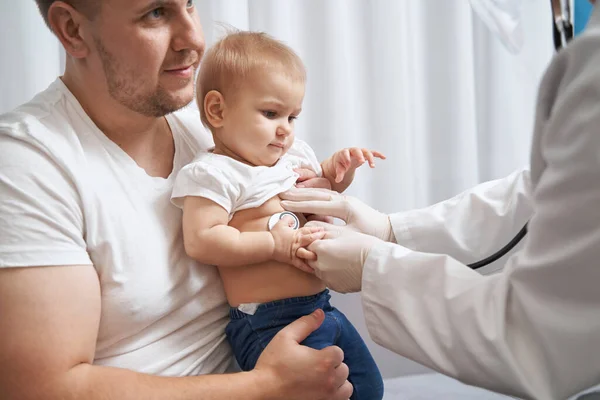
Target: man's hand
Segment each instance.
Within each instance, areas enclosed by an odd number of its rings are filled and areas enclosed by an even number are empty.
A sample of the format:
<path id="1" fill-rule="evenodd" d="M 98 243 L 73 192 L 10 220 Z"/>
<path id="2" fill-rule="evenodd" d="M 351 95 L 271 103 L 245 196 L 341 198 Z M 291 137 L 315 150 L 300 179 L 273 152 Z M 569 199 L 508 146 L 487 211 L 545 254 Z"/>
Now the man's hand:
<path id="1" fill-rule="evenodd" d="M 347 366 L 343 363 L 344 355 L 342 350 L 337 345 L 318 350 L 299 345 L 307 337 L 320 326 L 324 319 L 324 314 L 322 310 L 317 310 L 311 314 L 303 317 L 290 324 L 278 333 L 264 350 L 257 362 L 254 372 L 266 377 L 268 382 L 273 382 L 276 386 L 276 393 L 274 398 L 292 400 L 348 400 L 353 392 L 352 386 L 347 379 L 349 371 Z"/>
<path id="2" fill-rule="evenodd" d="M 293 188 L 279 195 L 282 200 L 281 205 L 286 211 L 305 213 L 338 218 L 344 221 L 348 227 L 359 232 L 376 237 L 382 240 L 390 242 L 395 242 L 395 238 L 393 232 L 388 216 L 370 207 L 359 200 L 353 197 L 340 194 L 333 191 L 322 189 L 309 189 Z"/>
<path id="3" fill-rule="evenodd" d="M 316 260 L 316 255 L 305 248 L 315 241 L 322 238 L 325 230 L 321 227 L 304 227 L 296 230 L 292 229 L 295 221 L 289 216 L 284 216 L 273 228 L 271 231 L 275 244 L 274 249 L 273 259 L 277 261 L 293 265 L 299 269 L 309 273 L 314 273 L 313 269 L 305 262 L 308 260 Z"/>

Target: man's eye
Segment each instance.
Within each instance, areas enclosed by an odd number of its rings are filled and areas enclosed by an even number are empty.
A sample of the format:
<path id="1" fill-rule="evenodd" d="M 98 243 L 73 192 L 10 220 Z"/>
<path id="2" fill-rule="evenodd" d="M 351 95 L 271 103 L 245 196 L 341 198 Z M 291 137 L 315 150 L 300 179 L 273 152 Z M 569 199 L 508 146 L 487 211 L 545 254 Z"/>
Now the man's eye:
<path id="1" fill-rule="evenodd" d="M 159 19 L 163 17 L 165 13 L 165 12 L 164 8 L 160 7 L 151 11 L 146 15 L 148 19 Z"/>
<path id="2" fill-rule="evenodd" d="M 266 117 L 271 119 L 276 117 L 277 115 L 278 114 L 274 111 L 263 111 L 263 115 Z"/>

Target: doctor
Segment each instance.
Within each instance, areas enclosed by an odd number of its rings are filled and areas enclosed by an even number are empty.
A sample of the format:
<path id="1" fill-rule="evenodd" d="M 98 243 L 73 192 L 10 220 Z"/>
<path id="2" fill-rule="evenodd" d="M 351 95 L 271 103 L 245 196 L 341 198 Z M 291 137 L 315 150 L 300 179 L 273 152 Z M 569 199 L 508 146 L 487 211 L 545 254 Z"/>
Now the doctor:
<path id="1" fill-rule="evenodd" d="M 345 227 L 319 223 L 328 230 L 325 239 L 313 243 L 310 248 L 319 257 L 310 264 L 332 289 L 345 293 L 361 291 L 366 322 L 372 338 L 383 346 L 420 363 L 469 384 L 524 398 L 564 399 L 600 382 L 600 10 L 595 9 L 585 33 L 557 55 L 546 72 L 540 88 L 531 158 L 531 170 L 518 171 L 504 179 L 483 184 L 452 199 L 424 209 L 389 215 L 381 214 L 356 199 L 320 189 L 295 189 L 285 194 L 284 207 L 290 211 L 335 216 L 347 221 Z M 523 249 L 509 259 L 501 274 L 482 276 L 465 265 L 498 250 L 498 244 L 507 243 L 528 219 L 530 228 Z"/>

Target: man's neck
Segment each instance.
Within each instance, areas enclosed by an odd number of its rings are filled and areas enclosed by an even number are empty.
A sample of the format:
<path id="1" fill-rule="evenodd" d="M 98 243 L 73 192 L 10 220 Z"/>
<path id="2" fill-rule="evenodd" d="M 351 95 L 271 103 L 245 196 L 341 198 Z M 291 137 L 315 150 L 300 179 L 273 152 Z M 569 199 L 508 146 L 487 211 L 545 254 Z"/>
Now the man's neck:
<path id="1" fill-rule="evenodd" d="M 131 110 L 121 104 L 111 97 L 106 88 L 97 84 L 91 79 L 83 79 L 79 74 L 69 73 L 68 68 L 62 78 L 63 82 L 79 102 L 86 113 L 107 138 L 114 142 L 124 151 L 142 168 L 150 175 L 166 177 L 170 174 L 173 165 L 174 145 L 171 131 L 164 117 L 147 117 Z"/>
<path id="2" fill-rule="evenodd" d="M 63 82 L 76 98 L 88 116 L 108 138 L 115 142 L 127 142 L 143 140 L 149 136 L 153 136 L 164 127 L 164 117 L 149 117 L 138 113 L 126 107 L 114 99 L 108 92 L 107 87 L 99 85 L 92 79 L 84 79 L 79 73 L 71 72 L 67 69 L 62 77 Z"/>

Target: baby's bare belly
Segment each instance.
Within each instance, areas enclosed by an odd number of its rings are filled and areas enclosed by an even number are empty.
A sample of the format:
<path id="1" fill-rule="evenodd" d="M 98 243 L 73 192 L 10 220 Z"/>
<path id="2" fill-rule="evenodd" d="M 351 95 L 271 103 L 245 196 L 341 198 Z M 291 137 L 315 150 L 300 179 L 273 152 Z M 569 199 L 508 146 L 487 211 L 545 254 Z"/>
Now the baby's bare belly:
<path id="1" fill-rule="evenodd" d="M 256 264 L 241 267 L 219 267 L 228 301 L 231 306 L 236 307 L 242 303 L 260 303 L 292 297 L 313 295 L 325 289 L 325 285 L 315 276 L 299 270 L 291 265 L 272 261 Z M 229 225 L 237 229 L 241 232 L 268 231 L 268 219 L 275 213 L 284 211 L 280 204 L 280 200 L 277 196 L 264 203 L 261 207 L 236 212 Z M 306 221 L 302 215 L 298 215 L 302 227 Z"/>

